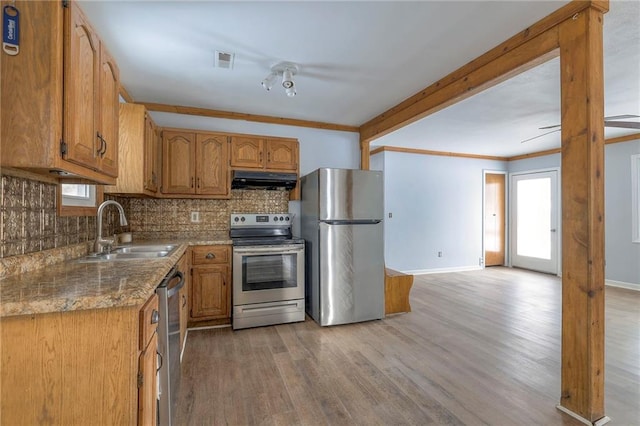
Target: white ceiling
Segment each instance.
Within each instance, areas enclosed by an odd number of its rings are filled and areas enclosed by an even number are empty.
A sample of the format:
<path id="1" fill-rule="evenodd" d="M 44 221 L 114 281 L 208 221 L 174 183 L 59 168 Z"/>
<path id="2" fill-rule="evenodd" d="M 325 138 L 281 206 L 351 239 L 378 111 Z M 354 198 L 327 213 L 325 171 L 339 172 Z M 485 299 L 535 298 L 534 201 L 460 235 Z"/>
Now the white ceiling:
<path id="1" fill-rule="evenodd" d="M 82 7 L 119 64 L 122 84 L 136 101 L 162 103 L 358 126 L 436 81 L 567 3 L 563 1 L 460 2 L 306 1 L 181 1 L 81 1 Z M 558 61 L 554 60 L 506 82 L 375 141 L 372 146 L 387 145 L 492 155 L 514 155 L 560 146 L 557 133 L 522 145 L 519 141 L 540 134 L 538 127 L 559 123 L 559 104 Z M 611 10 L 605 17 L 605 41 L 606 115 L 640 114 L 640 3 L 636 1 L 611 1 Z M 295 79 L 298 95 L 291 99 L 277 86 L 267 93 L 260 84 L 272 65 L 283 60 L 296 62 L 301 68 Z M 215 50 L 235 53 L 235 67 L 231 70 L 213 68 Z M 632 133 L 618 128 L 616 134 Z"/>

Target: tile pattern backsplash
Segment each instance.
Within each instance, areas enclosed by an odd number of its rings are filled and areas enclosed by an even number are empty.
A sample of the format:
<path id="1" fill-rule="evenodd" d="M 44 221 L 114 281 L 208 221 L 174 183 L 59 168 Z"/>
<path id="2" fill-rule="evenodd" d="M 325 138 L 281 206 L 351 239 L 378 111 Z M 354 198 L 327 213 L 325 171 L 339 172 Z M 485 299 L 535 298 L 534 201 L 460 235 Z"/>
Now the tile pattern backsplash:
<path id="1" fill-rule="evenodd" d="M 129 198 L 105 195 L 105 199 L 114 199 L 123 205 L 129 224 L 126 228 L 120 227 L 117 209 L 110 207 L 105 211 L 103 222 L 103 236 L 126 230 L 133 232 L 135 238 L 145 239 L 153 238 L 155 234 L 166 234 L 170 235 L 204 233 L 211 231 L 225 231 L 229 229 L 229 216 L 233 213 L 279 213 L 288 211 L 289 192 L 282 190 L 232 190 L 232 198 L 228 200 Z M 2 174 L 1 178 L 0 199 L 0 258 L 35 252 L 77 244 L 95 239 L 96 233 L 96 220 L 95 216 L 61 217 L 56 214 L 56 184 Z M 200 221 L 196 223 L 191 223 L 191 212 L 198 212 Z"/>
<path id="2" fill-rule="evenodd" d="M 229 229 L 229 218 L 231 213 L 278 213 L 287 212 L 289 195 L 288 191 L 260 190 L 232 190 L 232 198 L 228 200 L 178 199 L 152 199 L 132 198 L 123 202 L 132 234 L 145 238 L 154 233 L 189 233 L 215 231 L 225 231 Z M 195 223 L 191 222 L 191 212 L 199 212 L 199 222 Z"/>
<path id="3" fill-rule="evenodd" d="M 93 239 L 95 235 L 96 224 L 95 217 L 61 217 L 57 215 L 56 204 L 56 192 L 57 186 L 55 184 L 6 175 L 2 175 L 0 192 L 1 196 L 0 209 L 0 257 L 6 257 L 75 244 Z"/>

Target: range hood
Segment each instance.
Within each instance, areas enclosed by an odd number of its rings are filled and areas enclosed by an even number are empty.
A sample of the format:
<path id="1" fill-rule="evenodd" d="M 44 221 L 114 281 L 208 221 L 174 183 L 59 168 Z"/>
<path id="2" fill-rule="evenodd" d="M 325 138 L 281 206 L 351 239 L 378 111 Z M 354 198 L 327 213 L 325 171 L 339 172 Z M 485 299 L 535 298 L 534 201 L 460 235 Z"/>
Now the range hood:
<path id="1" fill-rule="evenodd" d="M 288 190 L 293 189 L 296 185 L 298 177 L 296 173 L 280 173 L 272 172 L 250 171 L 234 170 L 232 177 L 232 189 L 273 189 L 284 188 Z"/>

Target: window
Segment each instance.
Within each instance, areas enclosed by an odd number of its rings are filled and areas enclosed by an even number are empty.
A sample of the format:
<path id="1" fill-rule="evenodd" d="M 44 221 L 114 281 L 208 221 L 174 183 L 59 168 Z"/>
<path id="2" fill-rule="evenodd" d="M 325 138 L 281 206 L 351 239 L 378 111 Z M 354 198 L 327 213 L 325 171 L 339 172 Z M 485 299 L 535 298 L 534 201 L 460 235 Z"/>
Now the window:
<path id="1" fill-rule="evenodd" d="M 632 241 L 635 243 L 640 243 L 640 154 L 631 155 L 631 174 L 632 180 L 631 184 L 632 192 L 631 196 L 632 202 Z"/>
<path id="2" fill-rule="evenodd" d="M 62 196 L 62 206 L 75 206 L 90 207 L 96 205 L 96 201 L 95 194 L 96 196 L 95 185 L 75 184 L 62 184 L 60 185 Z"/>
<path id="3" fill-rule="evenodd" d="M 63 183 L 59 185 L 58 198 L 58 210 L 60 216 L 87 216 L 96 214 L 97 205 L 102 201 L 102 186 L 83 184 L 69 184 Z"/>

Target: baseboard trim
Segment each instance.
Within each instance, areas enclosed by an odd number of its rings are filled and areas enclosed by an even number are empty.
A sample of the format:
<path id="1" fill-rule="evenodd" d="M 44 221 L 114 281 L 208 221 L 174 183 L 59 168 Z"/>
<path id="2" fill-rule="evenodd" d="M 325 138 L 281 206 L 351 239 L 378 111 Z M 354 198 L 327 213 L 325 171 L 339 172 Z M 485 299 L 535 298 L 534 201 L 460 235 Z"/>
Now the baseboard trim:
<path id="1" fill-rule="evenodd" d="M 557 405 L 556 408 L 560 411 L 572 417 L 577 420 L 586 425 L 593 426 L 602 426 L 606 424 L 612 420 L 608 416 L 604 416 L 598 420 L 594 422 L 588 420 L 568 409 L 560 405 Z"/>
<path id="2" fill-rule="evenodd" d="M 441 273 L 460 272 L 480 270 L 484 269 L 480 266 L 473 265 L 475 266 L 464 266 L 460 267 L 440 268 L 429 269 L 415 270 L 402 270 L 401 272 L 405 274 L 414 275 L 434 274 Z"/>
<path id="3" fill-rule="evenodd" d="M 605 280 L 605 285 L 608 286 L 622 288 L 636 291 L 640 291 L 640 284 L 629 283 L 620 281 L 610 280 Z"/>

